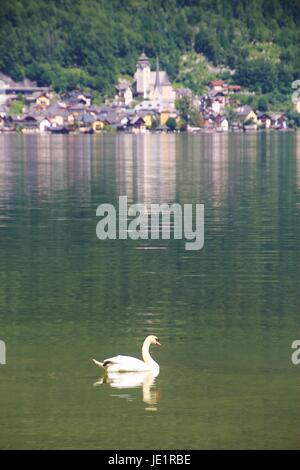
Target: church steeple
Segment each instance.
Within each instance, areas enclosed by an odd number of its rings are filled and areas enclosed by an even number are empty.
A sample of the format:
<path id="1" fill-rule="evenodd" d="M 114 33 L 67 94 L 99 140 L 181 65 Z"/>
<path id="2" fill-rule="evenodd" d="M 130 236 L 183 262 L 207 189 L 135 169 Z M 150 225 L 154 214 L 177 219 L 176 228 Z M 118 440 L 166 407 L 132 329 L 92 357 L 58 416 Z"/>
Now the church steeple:
<path id="1" fill-rule="evenodd" d="M 159 62 L 159 58 L 157 55 L 156 60 L 156 71 L 155 84 L 154 89 L 158 91 L 160 91 L 160 79 Z"/>
<path id="2" fill-rule="evenodd" d="M 144 51 L 143 51 L 139 58 L 138 59 L 136 67 L 135 79 L 136 81 L 136 91 L 138 95 L 142 95 L 145 98 L 147 98 L 149 89 L 150 77 L 150 65 L 149 60 Z"/>
<path id="3" fill-rule="evenodd" d="M 137 65 L 137 69 L 142 69 L 148 67 L 150 67 L 149 60 L 144 51 L 144 49 L 138 60 Z"/>

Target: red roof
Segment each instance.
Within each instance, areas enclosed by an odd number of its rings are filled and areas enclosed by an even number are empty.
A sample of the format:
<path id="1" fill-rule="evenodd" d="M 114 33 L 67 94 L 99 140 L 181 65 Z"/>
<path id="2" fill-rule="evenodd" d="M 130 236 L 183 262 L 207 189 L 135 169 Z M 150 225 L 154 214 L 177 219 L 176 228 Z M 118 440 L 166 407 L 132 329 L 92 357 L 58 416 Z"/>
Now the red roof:
<path id="1" fill-rule="evenodd" d="M 218 86 L 222 86 L 224 85 L 224 81 L 222 80 L 214 80 L 210 82 L 210 85 L 213 87 Z"/>

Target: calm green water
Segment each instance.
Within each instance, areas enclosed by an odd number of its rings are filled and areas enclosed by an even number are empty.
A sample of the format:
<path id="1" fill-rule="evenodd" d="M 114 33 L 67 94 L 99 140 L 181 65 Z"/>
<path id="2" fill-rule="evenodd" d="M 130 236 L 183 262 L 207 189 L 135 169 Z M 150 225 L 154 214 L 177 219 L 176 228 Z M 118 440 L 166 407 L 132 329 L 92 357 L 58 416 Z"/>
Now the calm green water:
<path id="1" fill-rule="evenodd" d="M 182 449 L 233 448 L 300 448 L 300 367 L 291 364 L 291 343 L 300 336 L 300 133 L 271 133 L 246 135 L 138 136 L 0 136 L 0 337 L 7 345 L 7 365 L 0 365 L 0 448 Z M 97 205 L 104 202 L 116 203 L 119 195 L 127 195 L 129 202 L 205 203 L 205 245 L 202 251 L 185 251 L 183 241 L 99 241 L 95 235 Z M 93 385 L 101 377 L 91 358 L 101 359 L 119 353 L 139 356 L 143 338 L 150 333 L 158 336 L 164 346 L 152 350 L 162 369 L 154 384 L 147 382 L 143 386 L 119 388 L 106 384 Z"/>

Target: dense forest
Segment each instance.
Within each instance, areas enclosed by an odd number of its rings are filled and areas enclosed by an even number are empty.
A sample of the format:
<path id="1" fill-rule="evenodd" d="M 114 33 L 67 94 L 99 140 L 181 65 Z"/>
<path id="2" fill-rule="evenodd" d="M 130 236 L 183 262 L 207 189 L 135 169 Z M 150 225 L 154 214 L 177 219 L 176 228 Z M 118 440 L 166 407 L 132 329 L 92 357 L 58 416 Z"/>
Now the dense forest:
<path id="1" fill-rule="evenodd" d="M 37 80 L 40 85 L 51 84 L 59 91 L 76 87 L 98 90 L 102 95 L 111 93 L 118 77 L 133 74 L 137 58 L 143 49 L 155 62 L 155 56 L 159 55 L 162 66 L 167 70 L 173 82 L 190 87 L 196 92 L 200 92 L 203 85 L 212 75 L 221 76 L 265 96 L 270 100 L 284 100 L 291 91 L 291 83 L 300 77 L 300 0 L 76 0 L 1 0 L 0 17 L 0 70 L 18 80 L 27 77 Z"/>

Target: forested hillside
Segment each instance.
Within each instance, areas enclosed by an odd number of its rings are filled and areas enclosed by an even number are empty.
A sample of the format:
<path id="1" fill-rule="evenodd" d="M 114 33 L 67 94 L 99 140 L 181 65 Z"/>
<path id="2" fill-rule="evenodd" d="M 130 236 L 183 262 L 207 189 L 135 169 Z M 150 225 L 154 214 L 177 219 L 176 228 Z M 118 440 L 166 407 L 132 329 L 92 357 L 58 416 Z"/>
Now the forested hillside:
<path id="1" fill-rule="evenodd" d="M 201 69 L 191 79 L 190 75 L 195 68 L 182 66 L 182 56 L 200 57 L 196 54 L 203 54 L 209 63 L 216 66 L 223 65 L 236 71 L 231 80 L 259 93 L 273 93 L 279 97 L 291 93 L 291 81 L 300 78 L 300 0 L 79 0 L 1 0 L 0 17 L 0 70 L 18 80 L 26 76 L 43 84 L 51 84 L 58 90 L 79 87 L 96 89 L 103 94 L 110 93 L 119 75 L 133 74 L 137 58 L 143 48 L 152 59 L 159 53 L 162 66 L 167 69 L 172 80 L 191 86 L 196 93 L 202 82 Z"/>

